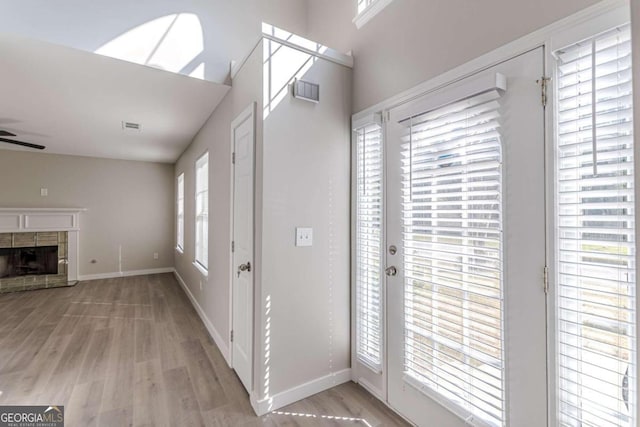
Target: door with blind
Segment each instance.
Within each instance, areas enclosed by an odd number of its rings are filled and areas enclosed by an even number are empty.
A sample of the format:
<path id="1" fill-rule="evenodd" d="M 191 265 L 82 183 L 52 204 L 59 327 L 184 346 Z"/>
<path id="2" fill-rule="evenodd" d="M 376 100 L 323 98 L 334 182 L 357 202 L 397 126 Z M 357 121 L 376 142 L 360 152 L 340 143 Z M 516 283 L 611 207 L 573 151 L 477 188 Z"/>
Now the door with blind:
<path id="1" fill-rule="evenodd" d="M 546 341 L 544 274 L 545 269 L 544 114 L 538 80 L 543 74 L 543 51 L 541 47 L 391 111 L 386 125 L 386 243 L 382 257 L 386 275 L 388 330 L 388 403 L 419 426 L 541 426 L 547 418 Z"/>

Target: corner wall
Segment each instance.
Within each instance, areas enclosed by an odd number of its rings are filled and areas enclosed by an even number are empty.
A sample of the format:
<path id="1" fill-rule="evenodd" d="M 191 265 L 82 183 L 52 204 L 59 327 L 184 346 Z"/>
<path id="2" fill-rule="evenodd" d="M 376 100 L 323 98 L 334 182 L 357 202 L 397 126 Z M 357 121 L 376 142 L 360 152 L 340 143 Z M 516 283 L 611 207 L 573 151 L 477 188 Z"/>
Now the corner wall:
<path id="1" fill-rule="evenodd" d="M 265 94 L 264 133 L 262 147 L 262 186 L 259 196 L 262 206 L 260 279 L 257 299 L 256 365 L 258 412 L 264 413 L 346 381 L 350 380 L 350 144 L 351 79 L 352 70 L 325 60 L 314 58 L 274 42 L 265 41 L 265 71 Z M 293 98 L 289 84 L 296 77 L 320 85 L 320 103 L 316 104 Z M 295 227 L 313 227 L 313 247 L 295 247 Z"/>
<path id="2" fill-rule="evenodd" d="M 77 207 L 89 209 L 80 215 L 80 247 L 79 270 L 81 278 L 89 279 L 93 277 L 146 270 L 173 269 L 173 194 L 166 189 L 172 188 L 173 166 L 168 164 L 104 159 L 4 150 L 0 150 L 0 207 L 47 207 L 52 208 Z M 48 188 L 48 196 L 43 198 L 40 194 L 40 188 Z M 154 260 L 154 252 L 158 252 L 158 260 Z"/>

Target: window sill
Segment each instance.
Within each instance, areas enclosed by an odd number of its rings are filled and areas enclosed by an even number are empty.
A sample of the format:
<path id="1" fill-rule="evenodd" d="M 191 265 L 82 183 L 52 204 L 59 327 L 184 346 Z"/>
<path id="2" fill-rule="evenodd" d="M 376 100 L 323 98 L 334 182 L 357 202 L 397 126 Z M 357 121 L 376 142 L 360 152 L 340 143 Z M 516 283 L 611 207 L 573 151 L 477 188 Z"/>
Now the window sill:
<path id="1" fill-rule="evenodd" d="M 359 30 L 361 28 L 394 0 L 377 0 L 357 15 L 353 20 L 353 22 Z"/>
<path id="2" fill-rule="evenodd" d="M 208 277 L 208 270 L 201 265 L 200 263 L 196 261 L 197 262 L 193 262 L 193 264 L 196 268 L 204 277 Z"/>
<path id="3" fill-rule="evenodd" d="M 184 249 L 178 246 L 174 249 L 181 255 L 184 255 Z"/>

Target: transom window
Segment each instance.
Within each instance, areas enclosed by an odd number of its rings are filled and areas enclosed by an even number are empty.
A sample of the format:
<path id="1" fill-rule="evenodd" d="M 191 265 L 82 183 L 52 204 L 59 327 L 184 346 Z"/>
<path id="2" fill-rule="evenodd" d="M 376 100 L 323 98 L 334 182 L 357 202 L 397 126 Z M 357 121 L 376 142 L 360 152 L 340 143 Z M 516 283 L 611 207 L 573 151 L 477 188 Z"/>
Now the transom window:
<path id="1" fill-rule="evenodd" d="M 359 29 L 387 6 L 394 0 L 357 0 L 357 14 L 353 21 Z"/>

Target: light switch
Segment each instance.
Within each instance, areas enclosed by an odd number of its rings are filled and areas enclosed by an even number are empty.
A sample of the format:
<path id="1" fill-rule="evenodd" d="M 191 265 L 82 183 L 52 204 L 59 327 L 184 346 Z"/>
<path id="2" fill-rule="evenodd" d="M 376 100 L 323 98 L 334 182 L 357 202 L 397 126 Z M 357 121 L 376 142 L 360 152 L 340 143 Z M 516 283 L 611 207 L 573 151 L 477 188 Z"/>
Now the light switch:
<path id="1" fill-rule="evenodd" d="M 298 227 L 296 230 L 296 247 L 309 247 L 313 246 L 313 228 L 302 228 Z"/>

